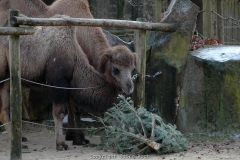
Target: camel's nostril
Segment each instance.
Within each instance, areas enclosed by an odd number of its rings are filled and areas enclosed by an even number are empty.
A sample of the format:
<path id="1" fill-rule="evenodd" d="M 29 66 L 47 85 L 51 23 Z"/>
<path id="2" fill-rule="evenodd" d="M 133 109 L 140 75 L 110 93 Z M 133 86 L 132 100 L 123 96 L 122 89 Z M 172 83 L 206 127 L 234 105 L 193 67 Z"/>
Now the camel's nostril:
<path id="1" fill-rule="evenodd" d="M 129 82 L 128 84 L 127 82 L 127 85 L 129 93 L 127 94 L 131 95 L 132 95 L 132 94 L 134 90 L 134 88 L 133 83 Z"/>
<path id="2" fill-rule="evenodd" d="M 129 95 L 132 95 L 134 90 L 134 88 L 131 88 L 129 92 Z"/>

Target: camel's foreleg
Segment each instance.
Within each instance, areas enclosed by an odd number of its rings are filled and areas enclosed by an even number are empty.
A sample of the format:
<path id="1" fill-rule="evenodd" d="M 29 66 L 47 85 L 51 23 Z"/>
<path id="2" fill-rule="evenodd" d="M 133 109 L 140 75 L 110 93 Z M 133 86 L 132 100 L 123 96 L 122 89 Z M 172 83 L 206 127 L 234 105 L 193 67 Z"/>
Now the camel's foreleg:
<path id="1" fill-rule="evenodd" d="M 73 141 L 73 145 L 84 145 L 89 143 L 89 140 L 85 139 L 85 137 L 83 131 L 80 129 L 78 129 L 77 128 L 81 128 L 81 122 L 80 118 L 81 114 L 80 112 L 76 112 L 72 114 L 74 114 L 74 129 L 75 127 L 77 130 L 75 130 L 75 135 Z"/>
<path id="2" fill-rule="evenodd" d="M 63 132 L 63 128 L 62 130 L 63 124 L 63 119 L 65 115 L 65 107 L 67 107 L 63 104 L 53 104 L 53 115 L 55 126 L 56 145 L 56 149 L 59 150 L 68 150 L 68 145 L 65 144 L 65 143 Z"/>
<path id="3" fill-rule="evenodd" d="M 68 121 L 67 125 L 68 123 L 67 127 L 70 128 L 74 128 L 74 116 L 72 111 L 70 107 L 70 106 L 67 107 L 68 111 Z M 70 141 L 74 139 L 74 137 L 75 133 L 73 129 L 67 129 L 66 134 L 65 140 Z"/>

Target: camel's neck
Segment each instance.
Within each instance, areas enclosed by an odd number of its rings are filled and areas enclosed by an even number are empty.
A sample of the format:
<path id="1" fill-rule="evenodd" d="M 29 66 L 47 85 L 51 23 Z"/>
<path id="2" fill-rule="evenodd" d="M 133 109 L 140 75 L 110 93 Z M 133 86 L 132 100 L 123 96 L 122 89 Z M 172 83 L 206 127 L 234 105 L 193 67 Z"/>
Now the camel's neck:
<path id="1" fill-rule="evenodd" d="M 100 71 L 99 69 L 101 60 L 107 49 L 111 47 L 110 46 L 107 40 L 100 27 L 77 27 L 76 36 L 77 34 L 77 39 L 83 50 L 86 55 L 87 55 L 91 65 L 96 69 L 99 71 Z"/>
<path id="2" fill-rule="evenodd" d="M 73 77 L 74 85 L 78 87 L 90 87 L 100 85 L 105 85 L 106 81 L 104 79 L 103 75 L 98 72 L 90 65 L 89 64 L 88 59 L 85 57 L 81 57 L 76 60 L 75 61 Z M 80 82 L 82 83 L 77 83 Z"/>
<path id="3" fill-rule="evenodd" d="M 105 111 L 107 108 L 111 107 L 113 103 L 117 101 L 117 94 L 118 94 L 115 87 L 107 83 L 104 78 L 103 75 L 99 74 L 93 67 L 83 61 L 81 61 L 82 58 L 77 61 L 77 63 L 74 70 L 73 77 L 73 78 L 71 82 L 71 87 L 84 88 L 86 89 L 75 90 L 71 90 L 70 92 L 71 96 L 73 99 L 78 105 L 87 106 L 93 110 Z"/>
<path id="4" fill-rule="evenodd" d="M 104 79 L 103 75 L 99 73 L 90 65 L 89 66 L 89 62 L 85 54 L 80 50 L 75 53 L 73 74 L 73 78 L 71 83 L 71 87 L 72 86 L 79 88 L 86 88 L 101 85 L 105 85 L 106 81 Z"/>

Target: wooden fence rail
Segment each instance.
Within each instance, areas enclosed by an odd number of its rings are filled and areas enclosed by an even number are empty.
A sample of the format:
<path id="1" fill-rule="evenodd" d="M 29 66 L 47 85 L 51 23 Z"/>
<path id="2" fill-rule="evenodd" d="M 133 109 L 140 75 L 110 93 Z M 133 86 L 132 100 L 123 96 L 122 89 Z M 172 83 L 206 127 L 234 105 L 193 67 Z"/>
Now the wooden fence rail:
<path id="1" fill-rule="evenodd" d="M 32 26 L 84 26 L 105 27 L 124 28 L 142 30 L 159 31 L 172 32 L 177 30 L 177 24 L 161 23 L 137 22 L 139 21 L 116 20 L 104 19 L 97 19 L 77 18 L 72 18 L 68 17 L 64 18 L 38 18 L 18 17 L 12 17 L 10 21 L 11 21 L 11 24 L 27 25 Z"/>
<path id="2" fill-rule="evenodd" d="M 0 35 L 30 35 L 34 34 L 34 28 L 32 27 L 0 27 Z"/>
<path id="3" fill-rule="evenodd" d="M 0 35 L 11 35 L 9 41 L 10 67 L 10 96 L 11 118 L 11 129 L 12 133 L 11 138 L 11 160 L 22 160 L 22 151 L 21 147 L 22 133 L 21 135 L 22 129 L 21 125 L 22 115 L 22 111 L 21 80 L 20 53 L 20 35 L 28 35 L 34 33 L 34 29 L 30 27 L 19 27 L 19 25 L 40 26 L 91 26 L 106 27 L 123 28 L 135 29 L 135 35 L 139 35 L 135 39 L 135 46 L 140 47 L 136 50 L 138 51 L 137 56 L 138 61 L 136 62 L 138 67 L 137 71 L 141 80 L 137 81 L 137 86 L 141 86 L 141 93 L 140 91 L 136 93 L 137 100 L 135 102 L 135 106 L 144 105 L 145 79 L 145 73 L 146 67 L 145 62 L 146 40 L 145 36 L 146 34 L 146 30 L 157 31 L 173 32 L 177 30 L 178 24 L 154 23 L 131 21 L 120 20 L 98 19 L 70 18 L 36 18 L 18 17 L 19 13 L 17 10 L 10 10 L 9 15 L 9 27 L 0 27 Z"/>

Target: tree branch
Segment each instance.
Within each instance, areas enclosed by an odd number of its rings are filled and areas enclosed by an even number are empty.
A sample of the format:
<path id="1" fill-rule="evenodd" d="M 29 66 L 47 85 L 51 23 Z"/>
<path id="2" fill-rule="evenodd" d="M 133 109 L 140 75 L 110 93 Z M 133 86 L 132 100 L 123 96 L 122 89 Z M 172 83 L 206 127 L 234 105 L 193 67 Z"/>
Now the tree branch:
<path id="1" fill-rule="evenodd" d="M 229 22 L 237 26 L 240 26 L 240 21 L 231 17 L 227 18 L 224 17 L 220 15 L 216 12 L 214 11 L 210 11 L 213 13 L 224 20 Z M 230 20 L 232 21 L 229 21 Z M 234 21 L 235 21 L 235 22 L 234 23 Z"/>
<path id="2" fill-rule="evenodd" d="M 124 133 L 128 135 L 138 139 L 142 141 L 147 145 L 155 150 L 159 150 L 161 146 L 160 144 L 154 141 L 149 140 L 149 139 L 139 135 L 136 135 L 130 132 L 123 131 L 123 133 Z"/>

